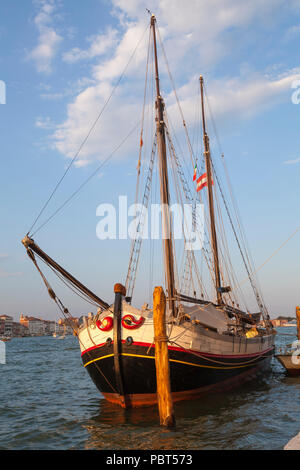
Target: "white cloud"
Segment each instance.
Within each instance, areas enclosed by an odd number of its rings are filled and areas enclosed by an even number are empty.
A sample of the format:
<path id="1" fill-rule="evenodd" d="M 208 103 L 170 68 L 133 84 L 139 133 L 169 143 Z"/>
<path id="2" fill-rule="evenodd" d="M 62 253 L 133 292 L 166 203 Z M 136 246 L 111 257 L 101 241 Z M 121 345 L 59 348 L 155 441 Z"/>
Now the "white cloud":
<path id="1" fill-rule="evenodd" d="M 285 34 L 284 39 L 287 41 L 291 40 L 296 39 L 296 38 L 300 33 L 300 25 L 298 24 L 299 25 L 294 25 L 288 28 Z"/>
<path id="2" fill-rule="evenodd" d="M 65 95 L 64 93 L 44 93 L 40 94 L 41 98 L 47 100 L 58 100 L 62 99 Z"/>
<path id="3" fill-rule="evenodd" d="M 143 77 L 145 73 L 144 69 L 146 61 L 145 57 L 147 52 L 146 45 L 146 40 L 140 42 L 140 47 L 137 48 L 138 42 L 143 38 L 145 38 L 145 24 L 139 24 L 131 23 L 128 27 L 119 43 L 115 49 L 114 53 L 110 59 L 103 62 L 93 68 L 93 75 L 95 79 L 101 82 L 110 81 L 120 76 L 131 58 L 136 48 L 136 52 L 133 58 L 133 61 L 130 65 L 130 69 L 126 72 L 132 76 L 137 74 Z"/>
<path id="4" fill-rule="evenodd" d="M 90 86 L 77 96 L 74 102 L 70 103 L 68 107 L 68 117 L 66 121 L 57 128 L 53 136 L 54 144 L 59 151 L 67 157 L 72 158 L 89 132 L 93 121 L 103 106 L 111 91 L 111 87 L 106 83 L 101 83 L 94 86 Z M 104 160 L 108 155 L 128 133 L 136 123 L 140 114 L 140 110 L 136 103 L 131 104 L 126 102 L 125 97 L 118 96 L 118 99 L 112 102 L 103 119 L 98 123 L 97 130 L 91 133 L 88 141 L 83 148 L 77 161 L 77 166 L 82 167 L 94 160 Z M 128 145 L 124 150 L 128 151 Z"/>
<path id="5" fill-rule="evenodd" d="M 117 31 L 110 28 L 106 34 L 101 34 L 94 36 L 88 38 L 87 40 L 90 44 L 90 46 L 86 51 L 76 47 L 67 52 L 63 54 L 63 60 L 68 63 L 73 63 L 77 62 L 81 60 L 89 60 L 102 55 L 107 54 L 116 43 L 117 37 Z"/>
<path id="6" fill-rule="evenodd" d="M 179 0 L 152 0 L 151 8 L 158 20 L 158 24 L 161 30 L 165 34 L 166 46 L 171 43 L 169 48 L 170 52 L 169 57 L 172 63 L 179 65 L 185 55 L 191 55 L 193 61 L 204 67 L 209 66 L 214 62 L 230 52 L 232 47 L 236 46 L 236 38 L 248 33 L 247 29 L 250 25 L 256 28 L 260 27 L 265 29 L 275 16 L 280 14 L 280 7 L 285 5 L 285 0 L 269 0 L 265 3 L 258 0 L 247 1 L 233 0 L 190 0 L 186 2 Z M 132 21 L 132 19 L 145 22 L 146 1 L 143 6 L 139 0 L 113 0 L 114 7 Z"/>
<path id="7" fill-rule="evenodd" d="M 44 130 L 52 130 L 55 128 L 55 124 L 53 123 L 49 117 L 44 118 L 42 117 L 38 117 L 35 124 L 36 126 L 37 127 Z"/>
<path id="8" fill-rule="evenodd" d="M 48 74 L 52 72 L 52 62 L 56 55 L 58 50 L 58 47 L 62 40 L 62 38 L 55 30 L 52 25 L 53 19 L 53 15 L 56 9 L 56 5 L 55 0 L 38 0 L 39 11 L 35 17 L 34 22 L 39 32 L 38 43 L 36 47 L 29 53 L 28 58 L 35 61 L 38 72 Z"/>
<path id="9" fill-rule="evenodd" d="M 223 118 L 227 116 L 236 117 L 242 117 L 246 118 L 258 113 L 264 108 L 278 104 L 284 100 L 290 100 L 291 91 L 291 85 L 293 81 L 300 78 L 300 68 L 296 68 L 285 72 L 285 74 L 268 76 L 263 74 L 254 73 L 232 78 L 226 78 L 210 81 L 207 86 L 207 91 L 210 107 L 215 117 Z M 194 120 L 195 107 L 195 103 L 197 96 L 195 89 L 199 78 L 195 76 L 190 81 L 177 91 L 181 99 L 181 103 L 186 119 L 190 122 Z M 173 93 L 166 99 L 169 106 L 169 113 L 176 112 L 176 105 L 174 101 Z M 193 88 L 195 93 L 190 93 Z"/>
<path id="10" fill-rule="evenodd" d="M 291 165 L 295 164 L 300 163 L 300 157 L 292 160 L 283 161 L 285 162 L 283 163 L 287 165 Z"/>
<path id="11" fill-rule="evenodd" d="M 281 9 L 285 2 L 281 0 L 270 0 L 265 5 L 259 0 L 244 3 L 239 0 L 190 0 L 184 3 L 180 0 L 153 0 L 151 6 L 159 21 L 159 30 L 163 39 L 171 70 L 176 82 L 179 83 L 178 91 L 187 122 L 193 122 L 197 95 L 199 74 L 231 52 L 238 37 L 241 42 L 245 30 L 261 28 L 268 28 L 274 19 L 280 17 Z M 64 55 L 64 60 L 72 63 L 85 59 L 93 59 L 90 78 L 85 77 L 86 85 L 68 105 L 66 120 L 58 126 L 52 137 L 54 146 L 65 156 L 72 158 L 87 135 L 94 120 L 109 96 L 118 78 L 123 71 L 149 20 L 139 0 L 113 0 L 114 10 L 121 24 L 119 37 L 114 29 L 90 38 L 90 47 L 86 50 L 74 48 Z M 270 75 L 260 72 L 255 73 L 250 66 L 240 66 L 241 73 L 234 76 L 208 80 L 208 92 L 214 116 L 222 117 L 232 115 L 247 117 L 259 111 L 264 107 L 274 105 L 286 98 L 292 81 L 300 77 L 300 69 L 289 70 L 280 75 L 275 71 Z M 102 160 L 122 139 L 136 122 L 141 113 L 142 100 L 147 48 L 147 33 L 126 72 L 126 79 L 121 84 L 94 131 L 80 153 L 77 166 L 83 167 L 94 160 Z M 170 114 L 176 108 L 174 96 L 166 79 L 167 73 L 161 56 L 161 86 Z M 138 138 L 135 134 L 122 151 L 125 156 L 129 151 L 136 156 Z M 109 59 L 105 54 L 108 49 L 110 54 Z"/>

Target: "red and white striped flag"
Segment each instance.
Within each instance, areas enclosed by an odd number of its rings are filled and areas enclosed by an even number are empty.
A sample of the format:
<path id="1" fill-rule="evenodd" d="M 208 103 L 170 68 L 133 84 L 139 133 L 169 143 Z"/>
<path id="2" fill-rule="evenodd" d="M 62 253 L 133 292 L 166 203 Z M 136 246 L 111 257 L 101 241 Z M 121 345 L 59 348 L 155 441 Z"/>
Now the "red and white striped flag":
<path id="1" fill-rule="evenodd" d="M 197 181 L 197 192 L 198 192 L 206 186 L 208 185 L 207 174 L 208 173 L 204 173 L 202 176 L 201 175 Z M 214 184 L 212 179 L 212 185 Z"/>

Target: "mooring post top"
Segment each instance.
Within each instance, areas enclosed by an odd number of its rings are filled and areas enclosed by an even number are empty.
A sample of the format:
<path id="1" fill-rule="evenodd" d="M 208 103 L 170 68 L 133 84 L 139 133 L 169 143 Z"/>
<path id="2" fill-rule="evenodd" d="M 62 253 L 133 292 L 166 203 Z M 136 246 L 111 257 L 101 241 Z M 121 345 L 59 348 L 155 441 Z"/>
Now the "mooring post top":
<path id="1" fill-rule="evenodd" d="M 164 316 L 166 311 L 166 298 L 163 287 L 155 287 L 153 294 L 153 318 L 154 318 L 158 315 L 160 316 Z"/>
<path id="2" fill-rule="evenodd" d="M 164 304 L 166 299 L 163 287 L 159 286 L 157 286 L 154 288 L 153 295 L 153 299 L 154 303 L 163 302 Z"/>
<path id="3" fill-rule="evenodd" d="M 157 286 L 154 288 L 154 292 L 163 292 L 164 294 L 164 290 L 162 286 Z"/>
<path id="4" fill-rule="evenodd" d="M 115 294 L 118 293 L 122 294 L 124 297 L 126 294 L 126 289 L 122 284 L 118 283 L 116 284 L 115 284 L 114 288 L 114 292 Z"/>

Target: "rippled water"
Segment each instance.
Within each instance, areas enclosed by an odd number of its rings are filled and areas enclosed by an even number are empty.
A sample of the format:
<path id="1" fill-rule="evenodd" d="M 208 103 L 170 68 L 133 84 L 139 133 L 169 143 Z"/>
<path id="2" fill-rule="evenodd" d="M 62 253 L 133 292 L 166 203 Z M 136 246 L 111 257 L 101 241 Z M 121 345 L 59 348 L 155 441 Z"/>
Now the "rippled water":
<path id="1" fill-rule="evenodd" d="M 162 429 L 159 425 L 158 413 L 156 407 L 128 410 L 124 410 L 103 400 L 82 365 L 78 343 L 73 336 L 60 341 L 51 337 L 34 338 L 15 338 L 7 344 L 7 364 L 0 367 L 0 449 L 149 449 L 153 450 L 168 449 L 282 449 L 286 443 L 300 431 L 300 378 L 290 378 L 286 376 L 282 366 L 273 358 L 272 369 L 255 383 L 246 385 L 231 392 L 212 395 L 193 402 L 175 404 L 176 428 L 172 430 Z M 277 344 L 292 342 L 292 337 L 277 335 Z M 282 328 L 280 332 L 291 333 L 296 329 Z"/>

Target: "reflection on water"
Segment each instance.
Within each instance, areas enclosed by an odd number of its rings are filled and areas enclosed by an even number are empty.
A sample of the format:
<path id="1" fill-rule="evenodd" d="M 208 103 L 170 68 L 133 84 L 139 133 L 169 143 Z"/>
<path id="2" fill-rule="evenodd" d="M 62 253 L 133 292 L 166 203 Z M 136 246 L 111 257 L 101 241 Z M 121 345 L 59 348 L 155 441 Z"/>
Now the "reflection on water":
<path id="1" fill-rule="evenodd" d="M 0 366 L 0 449 L 155 449 L 181 450 L 202 449 L 282 449 L 287 442 L 299 432 L 300 414 L 300 378 L 287 377 L 281 365 L 274 358 L 271 370 L 262 374 L 256 382 L 250 382 L 233 391 L 221 394 L 211 394 L 196 401 L 175 403 L 176 428 L 168 430 L 160 427 L 157 407 L 125 410 L 102 399 L 99 393 L 81 364 L 79 349 L 75 338 L 70 337 L 63 341 L 56 341 L 52 338 L 34 338 L 14 339 L 9 343 L 6 367 Z M 279 345 L 291 342 L 291 337 L 278 336 L 276 340 Z"/>
<path id="2" fill-rule="evenodd" d="M 161 429 L 159 423 L 157 407 L 138 409 L 124 410 L 104 400 L 100 400 L 97 414 L 93 415 L 86 426 L 90 436 L 86 444 L 86 448 L 107 449 L 122 449 L 126 448 L 147 449 L 249 449 L 282 448 L 289 439 L 289 429 L 292 436 L 298 432 L 297 422 L 300 418 L 299 408 L 295 413 L 294 406 L 299 399 L 300 380 L 286 377 L 280 365 L 274 360 L 271 370 L 260 376 L 257 382 L 252 382 L 225 394 L 213 394 L 194 401 L 175 403 L 176 428 L 169 430 Z"/>

